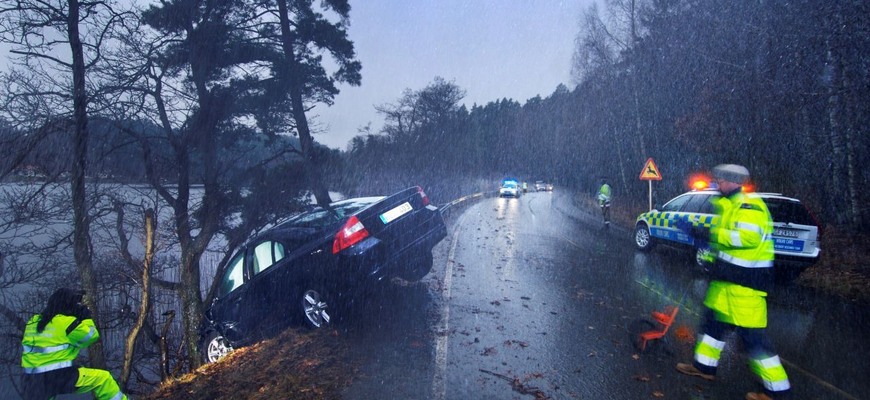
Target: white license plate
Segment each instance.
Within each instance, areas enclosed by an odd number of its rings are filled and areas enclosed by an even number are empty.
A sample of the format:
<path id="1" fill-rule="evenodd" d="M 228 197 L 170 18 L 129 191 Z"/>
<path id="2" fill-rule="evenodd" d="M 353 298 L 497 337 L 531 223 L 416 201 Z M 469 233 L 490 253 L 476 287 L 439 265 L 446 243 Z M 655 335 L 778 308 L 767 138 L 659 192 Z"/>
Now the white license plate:
<path id="1" fill-rule="evenodd" d="M 792 238 L 798 238 L 799 236 L 799 232 L 797 231 L 779 228 L 775 228 L 773 234 L 775 236 L 785 237 Z"/>
<path id="2" fill-rule="evenodd" d="M 388 223 L 413 210 L 412 206 L 407 202 L 402 204 L 380 215 L 380 218 L 384 224 Z"/>

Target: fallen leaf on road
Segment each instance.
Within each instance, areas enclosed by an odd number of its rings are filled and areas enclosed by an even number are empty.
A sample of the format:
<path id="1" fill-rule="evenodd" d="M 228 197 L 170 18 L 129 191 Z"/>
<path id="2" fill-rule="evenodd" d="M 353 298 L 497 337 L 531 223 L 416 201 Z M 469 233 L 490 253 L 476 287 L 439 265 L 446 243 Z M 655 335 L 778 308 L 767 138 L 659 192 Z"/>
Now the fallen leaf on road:
<path id="1" fill-rule="evenodd" d="M 635 354 L 632 355 L 632 358 L 636 360 L 639 360 L 640 358 L 640 356 L 639 355 L 635 353 Z"/>
<path id="2" fill-rule="evenodd" d="M 633 378 L 638 381 L 642 382 L 646 382 L 650 381 L 650 378 L 648 376 L 640 375 L 635 375 Z"/>
<path id="3" fill-rule="evenodd" d="M 659 398 L 664 397 L 664 393 L 663 393 L 659 391 L 655 391 L 654 393 L 653 391 L 653 396 Z"/>

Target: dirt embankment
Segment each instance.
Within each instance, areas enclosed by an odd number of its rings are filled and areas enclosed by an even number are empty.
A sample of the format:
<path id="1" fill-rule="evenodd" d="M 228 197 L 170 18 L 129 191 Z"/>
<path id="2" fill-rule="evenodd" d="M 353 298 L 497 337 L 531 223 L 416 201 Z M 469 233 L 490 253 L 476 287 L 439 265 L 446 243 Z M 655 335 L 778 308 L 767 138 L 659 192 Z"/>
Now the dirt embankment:
<path id="1" fill-rule="evenodd" d="M 166 382 L 155 392 L 143 398 L 148 400 L 169 399 L 195 400 L 238 399 L 340 399 L 342 390 L 350 384 L 351 378 L 355 375 L 353 363 L 345 358 L 347 346 L 338 333 L 332 330 L 305 331 L 291 328 L 286 330 L 278 336 L 235 351 L 216 363 L 204 366 L 197 370 Z"/>

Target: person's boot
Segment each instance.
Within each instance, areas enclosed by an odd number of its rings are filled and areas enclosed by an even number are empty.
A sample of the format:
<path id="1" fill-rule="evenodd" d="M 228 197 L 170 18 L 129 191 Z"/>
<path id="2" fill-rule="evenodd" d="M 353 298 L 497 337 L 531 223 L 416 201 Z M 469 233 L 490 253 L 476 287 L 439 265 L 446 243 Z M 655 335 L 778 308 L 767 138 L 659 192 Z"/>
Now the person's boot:
<path id="1" fill-rule="evenodd" d="M 752 392 L 750 392 L 746 394 L 745 399 L 748 400 L 772 400 L 774 399 L 764 393 Z"/>
<path id="2" fill-rule="evenodd" d="M 709 381 L 713 381 L 716 377 L 714 375 L 706 374 L 702 372 L 695 367 L 691 364 L 685 363 L 678 363 L 676 366 L 677 371 L 684 374 L 691 376 L 696 376 Z M 748 394 L 747 397 L 748 400 Z"/>

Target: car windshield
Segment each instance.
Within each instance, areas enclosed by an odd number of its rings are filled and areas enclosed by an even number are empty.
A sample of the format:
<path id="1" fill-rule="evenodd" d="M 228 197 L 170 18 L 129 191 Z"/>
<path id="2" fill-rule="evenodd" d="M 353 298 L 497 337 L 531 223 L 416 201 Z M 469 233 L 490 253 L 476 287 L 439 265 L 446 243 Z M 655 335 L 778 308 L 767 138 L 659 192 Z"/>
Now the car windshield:
<path id="1" fill-rule="evenodd" d="M 334 213 L 328 211 L 322 208 L 318 208 L 312 211 L 301 214 L 295 217 L 286 223 L 287 226 L 317 228 L 325 226 L 339 221 L 345 217 L 356 213 L 383 199 L 385 197 L 367 197 L 345 200 L 332 203 Z"/>
<path id="2" fill-rule="evenodd" d="M 508 182 L 503 185 L 504 188 L 516 188 L 517 186 L 517 184 L 512 182 Z"/>

